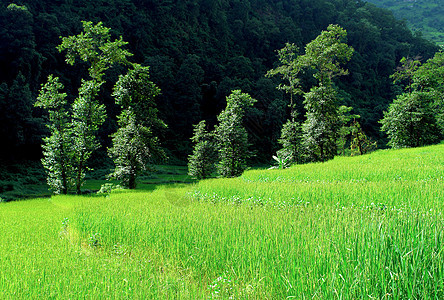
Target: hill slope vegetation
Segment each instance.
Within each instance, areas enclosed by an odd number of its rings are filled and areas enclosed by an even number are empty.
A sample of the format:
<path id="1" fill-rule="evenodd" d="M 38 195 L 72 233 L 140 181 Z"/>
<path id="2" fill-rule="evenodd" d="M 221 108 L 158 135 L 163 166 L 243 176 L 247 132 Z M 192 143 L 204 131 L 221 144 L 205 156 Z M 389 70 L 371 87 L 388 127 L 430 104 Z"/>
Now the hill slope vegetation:
<path id="1" fill-rule="evenodd" d="M 86 68 L 80 64 L 74 67 L 68 66 L 56 48 L 61 42 L 58 37 L 76 35 L 81 31 L 81 20 L 103 23 L 112 29 L 113 36 L 122 35 L 132 53 L 134 61 L 151 66 L 151 78 L 161 89 L 162 93 L 158 100 L 160 117 L 170 126 L 167 131 L 156 133 L 173 154 L 183 159 L 191 152 L 189 139 L 192 134 L 192 125 L 205 118 L 210 126 L 215 124 L 217 115 L 225 106 L 225 97 L 234 89 L 240 88 L 259 101 L 253 110 L 248 111 L 246 125 L 256 149 L 258 159 L 268 159 L 276 150 L 280 130 L 289 113 L 287 107 L 290 98 L 274 88 L 280 82 L 263 76 L 277 61 L 275 49 L 281 49 L 287 42 L 294 43 L 301 49 L 330 24 L 337 24 L 348 30 L 348 43 L 357 51 L 346 67 L 351 74 L 337 83 L 343 104 L 354 107 L 354 112 L 360 114 L 363 127 L 373 138 L 381 138 L 378 121 L 395 94 L 390 77 L 402 56 L 415 56 L 430 57 L 437 49 L 434 45 L 411 33 L 404 23 L 395 19 L 390 12 L 361 1 L 345 0 L 314 0 L 269 1 L 259 0 L 139 1 L 135 0 L 115 1 L 46 1 L 21 0 L 14 4 L 0 6 L 0 120 L 0 139 L 9 146 L 0 148 L 4 159 L 39 158 L 41 138 L 45 133 L 45 116 L 42 111 L 32 109 L 41 83 L 46 81 L 48 74 L 56 74 L 68 89 L 68 100 L 72 102 L 80 83 L 80 78 L 85 78 Z M 110 116 L 101 129 L 100 136 L 105 147 L 111 144 L 110 134 L 115 132 L 117 108 L 111 96 L 112 84 L 121 70 L 113 69 L 106 74 L 110 84 L 104 85 L 99 95 Z M 302 99 L 297 99 L 298 109 L 302 111 Z"/>
<path id="2" fill-rule="evenodd" d="M 420 0 L 410 1 L 406 0 L 402 1 L 398 0 L 367 0 L 370 2 L 380 7 L 386 8 L 392 11 L 397 18 L 406 20 L 413 31 L 420 31 L 423 33 L 424 37 L 432 40 L 440 45 L 444 45 L 444 9 L 441 2 L 437 0 Z"/>

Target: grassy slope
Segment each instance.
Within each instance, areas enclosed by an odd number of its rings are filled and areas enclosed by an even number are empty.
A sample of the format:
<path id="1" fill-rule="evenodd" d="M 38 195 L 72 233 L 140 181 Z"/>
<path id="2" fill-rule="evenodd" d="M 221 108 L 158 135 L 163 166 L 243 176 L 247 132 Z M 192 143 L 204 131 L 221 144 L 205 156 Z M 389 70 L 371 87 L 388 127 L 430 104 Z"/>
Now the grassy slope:
<path id="1" fill-rule="evenodd" d="M 440 0 L 417 0 L 413 1 L 387 0 L 366 0 L 369 2 L 373 3 L 378 6 L 392 10 L 395 16 L 401 19 L 406 19 L 413 31 L 421 31 L 425 37 L 435 42 L 439 45 L 444 45 L 444 9 Z"/>
<path id="2" fill-rule="evenodd" d="M 435 299 L 444 298 L 444 144 L 425 148 L 381 151 L 363 157 L 339 158 L 326 163 L 297 166 L 287 170 L 253 170 L 236 179 L 205 180 L 193 185 L 159 186 L 152 191 L 116 192 L 107 197 L 88 197 L 60 196 L 47 199 L 0 204 L 0 298 L 80 298 L 175 298 L 179 299 L 228 298 L 258 298 L 281 299 L 287 297 L 325 299 L 387 298 L 402 299 L 410 298 Z"/>

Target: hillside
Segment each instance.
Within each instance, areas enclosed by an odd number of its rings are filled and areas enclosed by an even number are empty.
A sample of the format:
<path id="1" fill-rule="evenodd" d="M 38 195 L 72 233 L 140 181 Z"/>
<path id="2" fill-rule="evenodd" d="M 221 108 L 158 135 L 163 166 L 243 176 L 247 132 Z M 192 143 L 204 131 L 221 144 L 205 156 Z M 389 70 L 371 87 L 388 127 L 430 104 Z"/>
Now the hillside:
<path id="1" fill-rule="evenodd" d="M 442 1 L 436 0 L 414 0 L 416 1 L 408 0 L 366 0 L 369 2 L 381 7 L 391 10 L 397 18 L 406 20 L 410 28 L 414 31 L 421 31 L 424 37 L 433 41 L 440 45 L 444 45 L 444 9 Z"/>
<path id="2" fill-rule="evenodd" d="M 240 88 L 258 100 L 254 109 L 248 112 L 247 126 L 258 161 L 267 161 L 278 148 L 277 140 L 282 126 L 288 116 L 289 97 L 275 89 L 280 80 L 263 77 L 277 62 L 276 49 L 282 48 L 286 42 L 296 43 L 301 49 L 330 24 L 338 24 L 348 31 L 348 42 L 356 51 L 347 67 L 351 73 L 336 83 L 343 104 L 354 107 L 354 113 L 361 115 L 361 123 L 367 133 L 385 145 L 378 122 L 396 92 L 389 77 L 403 56 L 431 57 L 437 49 L 434 45 L 410 32 L 403 22 L 396 20 L 388 11 L 360 1 L 295 0 L 287 1 L 254 0 L 144 1 L 131 0 L 121 1 L 48 1 L 20 0 L 17 5 L 0 5 L 0 137 L 6 147 L 0 148 L 1 156 L 4 160 L 38 159 L 41 155 L 41 138 L 47 134 L 45 124 L 47 116 L 40 110 L 32 108 L 40 87 L 51 73 L 61 77 L 70 101 L 74 98 L 82 77 L 88 72 L 84 64 L 77 64 L 73 67 L 66 65 L 64 56 L 56 50 L 60 37 L 78 34 L 81 30 L 81 20 L 100 21 L 112 29 L 113 38 L 122 35 L 132 53 L 134 62 L 150 65 L 151 78 L 162 90 L 161 96 L 157 98 L 159 114 L 168 125 L 167 131 L 155 132 L 172 155 L 184 160 L 190 153 L 190 139 L 193 125 L 205 118 L 211 126 L 215 124 L 217 115 L 225 105 L 225 98 L 232 89 Z M 100 94 L 100 99 L 106 106 L 109 118 L 99 133 L 103 143 L 102 156 L 110 142 L 109 135 L 116 130 L 116 116 L 118 110 L 111 95 L 113 85 L 120 70 L 116 68 L 107 73 L 108 82 Z M 301 120 L 304 115 L 301 97 L 297 101 Z M 304 88 L 308 91 L 312 83 L 306 79 Z"/>
<path id="3" fill-rule="evenodd" d="M 297 298 L 332 299 L 395 298 L 442 299 L 444 295 L 444 229 L 443 224 L 444 200 L 444 144 L 421 148 L 397 150 L 381 150 L 369 155 L 347 158 L 338 158 L 325 163 L 298 165 L 286 170 L 250 170 L 239 178 L 206 180 L 192 185 L 159 185 L 154 190 L 116 191 L 107 196 L 62 196 L 18 202 L 0 203 L 0 266 L 0 299 L 75 298 L 225 299 L 274 299 Z"/>

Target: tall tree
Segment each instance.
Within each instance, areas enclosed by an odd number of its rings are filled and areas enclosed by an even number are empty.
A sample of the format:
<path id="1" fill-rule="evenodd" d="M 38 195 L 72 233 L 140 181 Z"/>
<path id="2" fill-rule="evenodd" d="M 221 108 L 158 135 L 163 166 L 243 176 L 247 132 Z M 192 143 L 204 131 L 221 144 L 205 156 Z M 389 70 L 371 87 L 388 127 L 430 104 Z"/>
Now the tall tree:
<path id="1" fill-rule="evenodd" d="M 108 151 L 115 164 L 114 172 L 109 176 L 121 180 L 123 186 L 131 189 L 135 189 L 137 184 L 137 177 L 141 171 L 145 170 L 148 163 L 156 159 L 161 159 L 166 157 L 154 132 L 166 128 L 166 124 L 158 117 L 158 112 L 156 106 L 155 97 L 160 93 L 160 89 L 150 80 L 149 68 L 134 64 L 133 68 L 129 70 L 127 74 L 119 77 L 119 79 L 115 86 L 113 95 L 115 96 L 116 104 L 120 105 L 122 109 L 122 113 L 118 116 L 118 121 L 119 129 L 112 136 L 113 145 Z"/>
<path id="2" fill-rule="evenodd" d="M 66 109 L 67 104 L 66 97 L 66 93 L 62 93 L 63 85 L 59 82 L 59 78 L 50 75 L 46 84 L 42 86 L 40 93 L 35 104 L 36 107 L 41 107 L 49 112 L 49 123 L 47 126 L 51 132 L 50 136 L 43 139 L 43 156 L 42 163 L 47 173 L 47 183 L 54 192 L 58 194 L 67 194 L 73 183 L 73 162 L 74 150 L 72 147 L 72 137 L 71 124 L 68 117 L 68 113 Z"/>
<path id="3" fill-rule="evenodd" d="M 314 78 L 318 80 L 319 85 L 311 88 L 310 92 L 304 94 L 304 103 L 306 110 L 306 120 L 303 125 L 303 134 L 306 151 L 310 160 L 317 161 L 324 161 L 333 158 L 337 153 L 337 142 L 339 131 L 341 125 L 338 112 L 338 100 L 336 91 L 333 86 L 333 78 L 349 73 L 340 65 L 350 60 L 354 50 L 344 42 L 346 35 L 346 31 L 338 25 L 329 25 L 326 31 L 322 31 L 320 35 L 312 41 L 306 45 L 304 55 L 298 57 L 296 64 L 299 66 L 312 69 Z"/>
<path id="4" fill-rule="evenodd" d="M 198 180 L 208 178 L 214 173 L 215 169 L 215 165 L 217 158 L 217 154 L 215 149 L 214 140 L 214 134 L 207 131 L 206 126 L 206 122 L 203 120 L 195 126 L 194 130 L 194 134 L 191 139 L 194 144 L 193 153 L 189 156 L 188 161 L 188 174 L 198 179 Z"/>
<path id="5" fill-rule="evenodd" d="M 97 97 L 104 82 L 103 76 L 108 69 L 113 65 L 117 63 L 128 64 L 127 58 L 133 54 L 122 48 L 128 43 L 123 41 L 121 37 L 115 41 L 111 41 L 110 28 L 104 27 L 101 22 L 95 25 L 91 22 L 83 21 L 83 32 L 75 36 L 64 37 L 58 48 L 60 52 L 66 50 L 66 62 L 72 66 L 78 57 L 82 61 L 89 63 L 90 80 L 83 80 L 79 89 L 79 95 L 75 100 L 72 107 L 73 116 L 72 121 L 73 140 L 75 152 L 74 156 L 76 175 L 75 179 L 76 191 L 80 195 L 87 167 L 87 163 L 93 152 L 98 149 L 100 145 L 97 140 L 97 131 L 106 119 L 106 113 L 104 105 L 99 103 Z"/>
<path id="6" fill-rule="evenodd" d="M 283 49 L 278 50 L 278 57 L 280 64 L 278 67 L 267 72 L 266 76 L 269 77 L 277 75 L 280 75 L 286 83 L 278 85 L 278 90 L 283 90 L 290 95 L 290 117 L 283 126 L 281 132 L 281 136 L 278 142 L 283 146 L 278 152 L 277 158 L 278 157 L 288 158 L 290 163 L 301 163 L 303 160 L 301 125 L 297 120 L 297 116 L 296 105 L 293 100 L 295 96 L 302 93 L 301 85 L 300 72 L 302 69 L 300 64 L 297 64 L 297 55 L 298 47 L 293 44 L 287 43 Z"/>
<path id="7" fill-rule="evenodd" d="M 223 177 L 233 177 L 240 176 L 246 168 L 246 163 L 248 156 L 248 134 L 243 124 L 243 120 L 246 108 L 253 105 L 256 101 L 249 95 L 238 90 L 234 90 L 227 98 L 227 107 L 218 116 L 219 123 L 215 130 L 216 141 L 219 154 L 219 163 L 217 167 L 219 175 Z"/>
<path id="8" fill-rule="evenodd" d="M 318 80 L 319 85 L 311 88 L 309 92 L 304 94 L 304 103 L 306 111 L 306 120 L 302 127 L 302 138 L 305 147 L 304 151 L 310 161 L 323 161 L 333 158 L 337 151 L 337 140 L 341 124 L 339 116 L 337 95 L 333 85 L 333 77 L 347 74 L 346 70 L 341 68 L 341 64 L 350 60 L 354 50 L 343 41 L 346 37 L 346 31 L 338 25 L 329 25 L 326 31 L 322 31 L 318 37 L 306 45 L 304 55 L 296 56 L 297 47 L 292 44 L 288 44 L 277 53 L 281 64 L 278 68 L 270 70 L 267 75 L 281 75 L 287 83 L 277 87 L 286 91 L 292 96 L 302 93 L 300 85 L 300 73 L 306 69 L 312 69 L 313 77 Z M 289 153 L 296 162 L 299 158 L 301 137 L 299 133 L 299 125 L 295 119 L 294 103 L 291 97 L 291 119 L 283 128 L 281 140 L 285 151 Z"/>

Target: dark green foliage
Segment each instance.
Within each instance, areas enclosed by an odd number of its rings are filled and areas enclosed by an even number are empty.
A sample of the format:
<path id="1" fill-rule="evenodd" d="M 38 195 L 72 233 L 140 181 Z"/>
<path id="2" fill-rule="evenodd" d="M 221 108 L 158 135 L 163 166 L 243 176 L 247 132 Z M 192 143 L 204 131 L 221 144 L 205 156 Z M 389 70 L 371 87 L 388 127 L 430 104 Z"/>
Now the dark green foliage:
<path id="1" fill-rule="evenodd" d="M 124 64 L 128 64 L 127 57 L 133 55 L 122 48 L 126 43 L 121 38 L 112 42 L 110 37 L 109 28 L 103 26 L 101 22 L 95 25 L 91 22 L 83 21 L 83 32 L 75 36 L 64 37 L 61 44 L 57 47 L 59 51 L 67 50 L 66 57 L 66 62 L 71 65 L 75 63 L 77 56 L 82 61 L 89 63 L 89 72 L 90 80 L 82 80 L 79 90 L 79 95 L 75 100 L 72 106 L 72 129 L 74 156 L 73 164 L 75 169 L 75 183 L 77 195 L 81 193 L 81 187 L 84 181 L 86 171 L 88 168 L 87 164 L 93 152 L 98 149 L 100 145 L 97 139 L 97 133 L 100 127 L 104 122 L 106 117 L 106 113 L 104 104 L 100 104 L 97 99 L 101 87 L 104 82 L 103 77 L 105 73 L 112 65 L 120 63 Z"/>
<path id="2" fill-rule="evenodd" d="M 337 153 L 337 142 L 341 125 L 338 109 L 339 108 L 336 90 L 333 87 L 333 78 L 339 76 L 347 74 L 349 72 L 342 68 L 341 64 L 349 61 L 353 53 L 354 49 L 343 42 L 346 37 L 346 31 L 338 25 L 331 25 L 323 32 L 305 47 L 305 54 L 296 58 L 296 66 L 314 69 L 314 77 L 319 81 L 319 86 L 312 87 L 310 92 L 304 94 L 304 103 L 306 111 L 306 120 L 303 125 L 303 136 L 305 151 L 310 161 L 325 161 L 334 157 Z"/>
<path id="3" fill-rule="evenodd" d="M 145 170 L 148 163 L 152 160 L 165 158 L 165 154 L 163 150 L 160 146 L 157 137 L 153 134 L 153 130 L 158 130 L 166 127 L 165 123 L 157 116 L 157 110 L 154 98 L 160 93 L 160 89 L 150 80 L 149 72 L 149 68 L 134 64 L 133 68 L 129 70 L 127 74 L 119 77 L 119 81 L 115 84 L 114 93 L 117 105 L 120 105 L 123 111 L 118 117 L 118 123 L 119 127 L 116 133 L 112 134 L 112 146 L 108 151 L 115 164 L 115 168 L 110 177 L 121 180 L 121 185 L 127 188 L 135 189 L 137 184 L 137 177 L 141 171 Z"/>
<path id="4" fill-rule="evenodd" d="M 194 144 L 193 154 L 189 156 L 188 161 L 188 174 L 193 177 L 197 178 L 199 180 L 211 177 L 215 170 L 215 164 L 217 160 L 217 155 L 213 133 L 208 132 L 206 129 L 206 122 L 202 120 L 199 124 L 195 125 L 193 138 L 191 139 Z"/>
<path id="5" fill-rule="evenodd" d="M 72 132 L 73 142 L 72 146 L 74 151 L 73 155 L 74 157 L 73 163 L 75 170 L 75 183 L 77 195 L 81 193 L 81 188 L 86 174 L 87 164 L 93 152 L 99 148 L 100 144 L 97 138 L 97 133 L 100 127 L 104 122 L 106 117 L 106 113 L 104 105 L 98 103 L 97 98 L 100 87 L 103 83 L 92 80 L 86 81 L 82 79 L 82 83 L 79 89 L 79 96 L 72 105 Z"/>
<path id="6" fill-rule="evenodd" d="M 290 119 L 283 125 L 279 142 L 283 147 L 277 152 L 277 156 L 281 158 L 289 158 L 288 164 L 298 163 L 297 164 L 304 162 L 304 150 L 302 146 L 302 128 L 300 123 L 294 118 Z"/>
<path id="7" fill-rule="evenodd" d="M 211 127 L 217 123 L 216 117 L 225 106 L 225 97 L 234 89 L 240 88 L 259 101 L 247 115 L 245 124 L 260 160 L 268 159 L 278 148 L 277 142 L 282 126 L 290 112 L 283 112 L 290 100 L 279 91 L 270 92 L 267 86 L 278 85 L 276 78 L 264 80 L 263 75 L 275 66 L 273 50 L 283 48 L 285 42 L 293 43 L 301 49 L 331 23 L 337 23 L 348 31 L 348 41 L 357 51 L 347 66 L 351 76 L 344 77 L 338 86 L 350 95 L 350 101 L 343 104 L 353 107 L 362 117 L 362 127 L 373 137 L 380 138 L 378 121 L 394 95 L 389 77 L 401 57 L 420 55 L 428 59 L 437 49 L 434 45 L 410 33 L 404 23 L 397 20 L 388 12 L 362 1 L 345 0 L 341 1 L 301 1 L 297 0 L 281 1 L 193 1 L 189 0 L 177 1 L 73 1 L 23 0 L 8 9 L 9 2 L 0 5 L 0 86 L 10 88 L 20 72 L 24 77 L 32 99 L 37 97 L 40 83 L 45 81 L 49 74 L 56 74 L 66 86 L 69 102 L 76 98 L 81 79 L 89 80 L 89 64 L 82 61 L 71 66 L 65 63 L 65 58 L 56 51 L 60 36 L 75 36 L 83 30 L 80 20 L 102 21 L 105 26 L 112 28 L 107 34 L 111 36 L 122 36 L 129 43 L 126 49 L 134 54 L 134 60 L 152 66 L 152 79 L 163 90 L 158 99 L 159 115 L 170 125 L 165 134 L 168 138 L 164 144 L 183 161 L 191 150 L 192 125 L 204 118 Z M 39 156 L 41 136 L 46 132 L 41 120 L 42 110 L 35 110 L 32 115 L 15 122 L 20 125 L 0 131 L 0 139 L 11 141 L 9 147 L 1 149 L 3 156 L 9 159 L 26 155 Z M 119 113 L 111 96 L 113 83 L 122 69 L 114 65 L 102 76 L 108 83 L 101 86 L 100 103 L 105 105 L 109 116 L 97 134 L 106 146 L 110 144 L 109 134 L 116 130 L 116 117 Z M 0 121 L 6 120 L 11 111 L 0 109 Z M 23 127 L 26 133 L 24 140 L 16 139 Z M 301 98 L 292 99 L 301 113 Z M 99 57 L 106 57 L 106 51 L 95 48 Z M 27 112 L 33 102 L 21 101 Z M 94 73 L 105 66 L 98 64 Z M 9 97 L 4 103 L 8 106 L 11 101 Z"/>
<path id="8" fill-rule="evenodd" d="M 32 113 L 32 106 L 33 100 L 29 85 L 22 73 L 19 73 L 17 77 L 13 80 L 11 87 L 4 83 L 0 86 L 0 111 L 4 113 L 0 117 L 1 126 L 0 133 L 3 137 L 2 142 L 9 145 L 17 151 L 17 147 L 29 145 L 38 134 L 37 130 L 39 126 L 40 120 L 34 117 Z"/>
<path id="9" fill-rule="evenodd" d="M 353 130 L 355 124 L 357 123 L 355 119 L 360 118 L 360 116 L 355 114 L 350 114 L 350 111 L 354 109 L 343 105 L 338 108 L 339 119 L 341 124 L 341 128 L 339 130 L 339 136 L 337 142 L 338 153 L 344 156 L 347 143 Z"/>
<path id="10" fill-rule="evenodd" d="M 216 127 L 215 132 L 216 143 L 219 154 L 219 161 L 217 168 L 219 175 L 223 177 L 236 177 L 241 175 L 247 166 L 246 161 L 249 156 L 248 149 L 248 136 L 247 131 L 243 125 L 243 120 L 246 108 L 253 105 L 256 101 L 249 95 L 238 90 L 234 90 L 227 98 L 227 105 L 224 111 L 219 114 L 218 119 L 219 123 Z"/>
<path id="11" fill-rule="evenodd" d="M 114 172 L 109 176 L 121 180 L 121 185 L 126 188 L 135 189 L 137 184 L 137 177 L 141 171 L 145 169 L 148 162 L 152 155 L 150 149 L 158 147 L 157 140 L 153 138 L 150 129 L 138 123 L 134 112 L 130 108 L 125 110 L 118 116 L 118 122 L 119 128 L 116 133 L 112 135 L 113 146 L 109 150 L 109 154 L 115 164 Z"/>
<path id="12" fill-rule="evenodd" d="M 51 135 L 43 139 L 43 156 L 42 163 L 47 173 L 47 182 L 52 191 L 58 194 L 67 194 L 69 189 L 72 187 L 74 174 L 73 163 L 74 154 L 72 125 L 68 117 L 68 113 L 66 109 L 66 94 L 59 92 L 64 88 L 57 77 L 49 76 L 47 83 L 42 88 L 35 104 L 36 107 L 41 107 L 48 111 L 49 115 L 49 124 L 46 126 L 49 128 Z"/>
<path id="13" fill-rule="evenodd" d="M 336 96 L 336 92 L 332 87 L 322 86 L 314 87 L 309 92 L 304 95 L 304 102 L 307 109 L 306 120 L 302 125 L 303 133 L 303 142 L 307 158 L 311 161 L 325 161 L 333 158 L 337 153 L 337 141 L 339 137 L 339 132 L 341 125 L 338 113 L 338 102 Z"/>
<path id="14" fill-rule="evenodd" d="M 414 91 L 415 92 L 399 95 L 389 107 L 388 111 L 384 113 L 384 117 L 381 121 L 382 126 L 382 130 L 386 132 L 389 138 L 388 145 L 394 148 L 409 147 L 417 147 L 436 143 L 440 141 L 442 135 L 437 125 L 434 107 L 434 98 L 432 94 L 428 92 L 424 92 Z"/>
<path id="15" fill-rule="evenodd" d="M 386 8 L 392 11 L 394 15 L 400 19 L 405 19 L 412 30 L 421 32 L 425 37 L 432 40 L 440 45 L 444 45 L 444 35 L 443 31 L 444 25 L 444 8 L 439 0 L 421 0 L 409 1 L 387 0 L 367 0 L 375 5 Z"/>
<path id="16" fill-rule="evenodd" d="M 394 148 L 407 147 L 416 147 L 436 143 L 440 141 L 444 135 L 444 128 L 442 123 L 444 112 L 443 102 L 444 90 L 443 86 L 444 82 L 444 54 L 438 51 L 435 56 L 421 65 L 419 61 L 405 58 L 401 59 L 401 66 L 392 77 L 397 82 L 404 83 L 406 91 L 402 94 L 397 96 L 386 112 L 384 113 L 384 117 L 380 122 L 382 126 L 381 130 L 386 132 L 389 138 L 389 145 Z"/>
<path id="17" fill-rule="evenodd" d="M 351 154 L 352 156 L 359 155 L 363 155 L 371 152 L 375 150 L 376 150 L 377 146 L 376 142 L 372 141 L 363 131 L 359 123 L 360 122 L 354 121 L 351 127 L 351 142 L 350 146 Z"/>
<path id="18" fill-rule="evenodd" d="M 47 176 L 41 162 L 28 160 L 26 161 L 21 161 L 11 164 L 4 161 L 0 164 L 0 197 L 7 201 L 24 198 L 34 198 L 38 197 L 49 196 L 48 186 L 45 183 Z"/>

